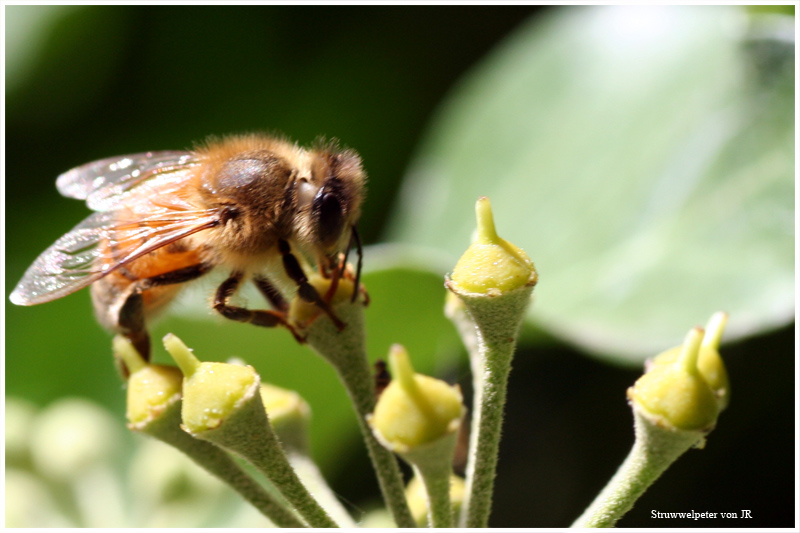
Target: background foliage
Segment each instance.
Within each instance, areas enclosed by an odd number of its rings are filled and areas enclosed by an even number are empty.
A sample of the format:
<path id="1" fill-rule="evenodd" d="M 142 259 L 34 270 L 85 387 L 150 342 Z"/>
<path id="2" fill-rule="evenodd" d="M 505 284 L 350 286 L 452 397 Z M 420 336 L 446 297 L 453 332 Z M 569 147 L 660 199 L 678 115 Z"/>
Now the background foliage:
<path id="1" fill-rule="evenodd" d="M 510 383 L 507 424 L 500 459 L 493 526 L 567 526 L 619 465 L 633 439 L 624 391 L 637 377 L 641 360 L 677 343 L 686 331 L 720 308 L 732 312 L 731 337 L 750 337 L 723 348 L 733 387 L 733 402 L 703 451 L 684 456 L 620 524 L 624 526 L 732 526 L 731 522 L 654 524 L 649 510 L 754 510 L 747 527 L 792 525 L 793 377 L 794 255 L 794 39 L 775 39 L 772 25 L 754 27 L 764 35 L 743 45 L 730 35 L 747 27 L 743 9 L 668 10 L 659 14 L 584 8 L 486 7 L 10 7 L 6 8 L 6 296 L 35 256 L 88 213 L 83 205 L 57 196 L 54 176 L 76 165 L 113 154 L 188 147 L 208 135 L 267 129 L 307 143 L 319 135 L 335 136 L 362 154 L 371 179 L 361 232 L 369 244 L 367 283 L 373 302 L 367 314 L 371 358 L 384 357 L 392 341 L 406 344 L 417 368 L 466 383 L 469 374 L 454 331 L 442 316 L 442 277 L 468 243 L 474 199 L 482 193 L 492 197 L 500 234 L 527 249 L 543 278 Z M 174 330 L 206 360 L 240 356 L 255 365 L 265 380 L 299 391 L 313 405 L 313 449 L 335 489 L 361 510 L 377 492 L 351 412 L 331 370 L 282 331 L 262 331 L 214 318 L 203 303 L 214 284 L 207 280 L 152 330 L 156 339 Z M 6 392 L 43 406 L 62 396 L 84 396 L 109 408 L 122 424 L 124 395 L 109 358 L 109 338 L 92 320 L 87 290 L 43 306 L 19 309 L 6 301 Z"/>

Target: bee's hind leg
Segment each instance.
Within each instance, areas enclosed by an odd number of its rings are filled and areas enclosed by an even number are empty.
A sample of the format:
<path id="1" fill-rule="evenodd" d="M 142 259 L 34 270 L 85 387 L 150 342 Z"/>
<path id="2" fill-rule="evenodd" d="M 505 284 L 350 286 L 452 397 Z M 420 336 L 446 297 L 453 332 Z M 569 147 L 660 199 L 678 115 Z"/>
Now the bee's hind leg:
<path id="1" fill-rule="evenodd" d="M 133 291 L 124 302 L 119 311 L 118 318 L 118 326 L 122 334 L 129 339 L 134 347 L 145 361 L 150 361 L 151 348 L 150 339 L 145 324 L 145 318 L 143 298 L 141 292 Z M 122 364 L 123 375 L 128 376 L 128 369 Z"/>
<path id="2" fill-rule="evenodd" d="M 305 343 L 305 340 L 286 319 L 286 312 L 282 309 L 278 311 L 268 310 L 253 310 L 230 305 L 229 301 L 242 281 L 244 275 L 240 272 L 235 272 L 218 287 L 213 305 L 214 309 L 226 318 L 236 321 L 264 327 L 274 327 L 283 326 L 287 328 L 299 343 Z M 285 307 L 288 311 L 288 304 L 269 282 L 261 278 L 257 278 L 263 283 L 255 282 L 270 302 L 278 308 Z M 268 292 L 264 292 L 265 287 L 269 287 Z"/>
<path id="3" fill-rule="evenodd" d="M 282 255 L 284 269 L 288 275 L 298 286 L 298 296 L 304 301 L 315 304 L 330 317 L 336 327 L 341 331 L 346 325 L 335 315 L 330 306 L 320 295 L 318 291 L 309 283 L 306 275 L 295 256 L 291 252 L 290 244 L 281 238 L 278 242 L 279 251 Z"/>
<path id="4" fill-rule="evenodd" d="M 147 314 L 143 296 L 143 292 L 156 287 L 183 283 L 197 278 L 211 270 L 212 266 L 203 262 L 198 264 L 168 272 L 155 276 L 138 280 L 131 284 L 124 301 L 117 312 L 115 329 L 128 338 L 144 360 L 149 362 L 151 353 L 151 345 L 149 335 L 146 328 L 145 318 Z M 99 284 L 97 288 L 103 288 Z"/>

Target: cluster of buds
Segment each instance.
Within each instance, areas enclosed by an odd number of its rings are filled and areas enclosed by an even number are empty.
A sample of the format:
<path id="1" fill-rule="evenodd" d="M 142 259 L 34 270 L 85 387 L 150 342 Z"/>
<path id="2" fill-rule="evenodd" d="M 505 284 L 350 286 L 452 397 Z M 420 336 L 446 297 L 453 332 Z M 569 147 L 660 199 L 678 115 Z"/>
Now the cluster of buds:
<path id="1" fill-rule="evenodd" d="M 628 391 L 628 398 L 634 414 L 635 441 L 632 450 L 615 475 L 595 500 L 574 523 L 573 527 L 611 527 L 632 507 L 634 503 L 660 476 L 673 463 L 690 448 L 704 448 L 708 433 L 715 427 L 720 412 L 727 407 L 730 397 L 730 387 L 726 370 L 719 353 L 719 345 L 727 320 L 727 313 L 719 312 L 712 316 L 705 330 L 698 327 L 689 331 L 682 345 L 666 351 L 647 363 L 645 372 Z"/>
<path id="2" fill-rule="evenodd" d="M 720 341 L 728 316 L 722 312 L 712 315 L 706 330 L 695 328 L 688 333 L 682 345 L 663 352 L 648 363 L 646 372 L 627 392 L 633 408 L 653 423 L 663 427 L 687 431 L 709 432 L 715 426 L 719 413 L 729 404 L 730 388 L 727 373 L 718 350 Z"/>
<path id="3" fill-rule="evenodd" d="M 284 527 L 306 527 L 306 523 L 247 474 L 226 451 L 206 438 L 195 438 L 216 434 L 223 434 L 240 423 L 231 423 L 247 401 L 258 388 L 258 376 L 248 367 L 218 363 L 200 363 L 176 336 L 168 335 L 165 339 L 165 345 L 178 362 L 181 368 L 157 365 L 145 362 L 127 339 L 116 337 L 114 344 L 115 355 L 124 362 L 129 371 L 127 413 L 130 429 L 156 438 L 178 449 L 201 466 L 227 483 L 275 524 Z"/>
<path id="4" fill-rule="evenodd" d="M 322 295 L 347 328 L 341 328 L 332 320 L 319 320 L 324 311 L 319 306 L 296 297 L 289 307 L 287 322 L 296 334 L 335 368 L 351 398 L 388 507 L 396 526 L 487 527 L 488 523 L 508 379 L 518 334 L 539 277 L 533 263 L 522 249 L 497 236 L 489 199 L 480 197 L 476 205 L 478 227 L 473 242 L 444 283 L 449 290 L 445 314 L 457 325 L 469 353 L 475 394 L 465 479 L 454 475 L 452 465 L 458 436 L 466 411 L 460 387 L 415 372 L 405 348 L 394 344 L 388 357 L 391 380 L 376 398 L 364 346 L 363 315 L 366 293 L 361 288 L 357 299 L 352 275 L 331 279 L 318 275 L 309 275 L 309 283 Z M 264 383 L 253 368 L 244 364 L 201 362 L 177 337 L 168 334 L 163 343 L 179 367 L 146 364 L 126 339 L 115 338 L 114 353 L 128 370 L 128 418 L 130 428 L 168 442 L 234 488 L 279 527 L 351 527 L 356 525 L 326 484 L 309 454 L 308 431 L 310 408 L 298 394 Z M 692 446 L 701 448 L 731 396 L 728 378 L 718 350 L 728 315 L 717 312 L 705 329 L 691 329 L 683 344 L 648 361 L 646 373 L 627 391 L 635 416 L 636 445 L 618 473 L 576 524 L 583 527 L 612 526 L 644 491 L 675 459 Z M 272 486 L 268 491 L 243 471 L 231 456 L 242 457 L 263 474 Z M 416 475 L 405 487 L 394 455 L 409 463 Z"/>

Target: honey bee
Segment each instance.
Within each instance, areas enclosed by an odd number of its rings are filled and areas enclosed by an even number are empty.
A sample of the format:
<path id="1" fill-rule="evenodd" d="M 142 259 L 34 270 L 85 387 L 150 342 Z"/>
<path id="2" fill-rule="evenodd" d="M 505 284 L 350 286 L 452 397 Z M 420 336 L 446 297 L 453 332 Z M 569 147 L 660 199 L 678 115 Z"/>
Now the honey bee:
<path id="1" fill-rule="evenodd" d="M 340 330 L 345 327 L 328 305 L 340 277 L 354 275 L 347 267 L 347 252 L 353 244 L 359 253 L 352 300 L 358 295 L 362 250 L 356 226 L 364 197 L 366 176 L 358 153 L 321 140 L 308 150 L 279 137 L 254 134 L 209 141 L 192 151 L 160 151 L 108 158 L 77 167 L 59 176 L 55 185 L 63 196 L 84 200 L 94 213 L 44 251 L 28 269 L 9 298 L 17 305 L 34 305 L 57 299 L 90 285 L 95 314 L 103 326 L 128 338 L 144 358 L 149 359 L 150 343 L 145 322 L 172 301 L 184 285 L 219 267 L 231 273 L 215 292 L 212 307 L 225 318 L 264 327 L 286 326 L 301 343 L 303 338 L 287 319 L 288 303 L 283 294 L 295 288 L 298 297 L 317 306 Z M 250 279 L 270 303 L 273 309 L 255 310 L 232 305 L 230 300 L 242 283 Z M 309 283 L 303 265 L 315 264 L 324 277 L 332 280 L 331 289 L 323 296 Z"/>

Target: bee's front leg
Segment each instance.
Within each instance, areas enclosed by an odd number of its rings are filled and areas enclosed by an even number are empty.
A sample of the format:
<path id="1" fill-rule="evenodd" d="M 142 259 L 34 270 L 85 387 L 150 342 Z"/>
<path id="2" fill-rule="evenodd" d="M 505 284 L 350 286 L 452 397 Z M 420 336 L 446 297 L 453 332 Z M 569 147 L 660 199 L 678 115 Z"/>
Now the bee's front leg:
<path id="1" fill-rule="evenodd" d="M 230 305 L 229 301 L 242 282 L 243 276 L 242 272 L 234 272 L 218 288 L 213 305 L 214 309 L 226 318 L 236 321 L 264 327 L 274 327 L 283 326 L 287 328 L 299 343 L 305 343 L 305 340 L 287 320 L 285 311 L 261 310 L 252 310 Z M 263 291 L 262 286 L 269 286 L 271 290 L 266 293 L 274 296 L 273 291 L 278 294 L 268 281 L 264 280 L 264 284 L 256 281 L 257 286 Z M 281 301 L 285 302 L 281 296 L 276 302 L 281 306 Z M 271 296 L 266 296 L 273 304 Z"/>
<path id="2" fill-rule="evenodd" d="M 278 242 L 279 251 L 282 255 L 284 269 L 289 277 L 298 285 L 298 295 L 302 300 L 316 305 L 330 317 L 334 324 L 340 331 L 344 329 L 346 325 L 335 315 L 330 306 L 320 295 L 318 291 L 308 282 L 308 279 L 297 259 L 291 252 L 290 244 L 281 238 Z"/>

